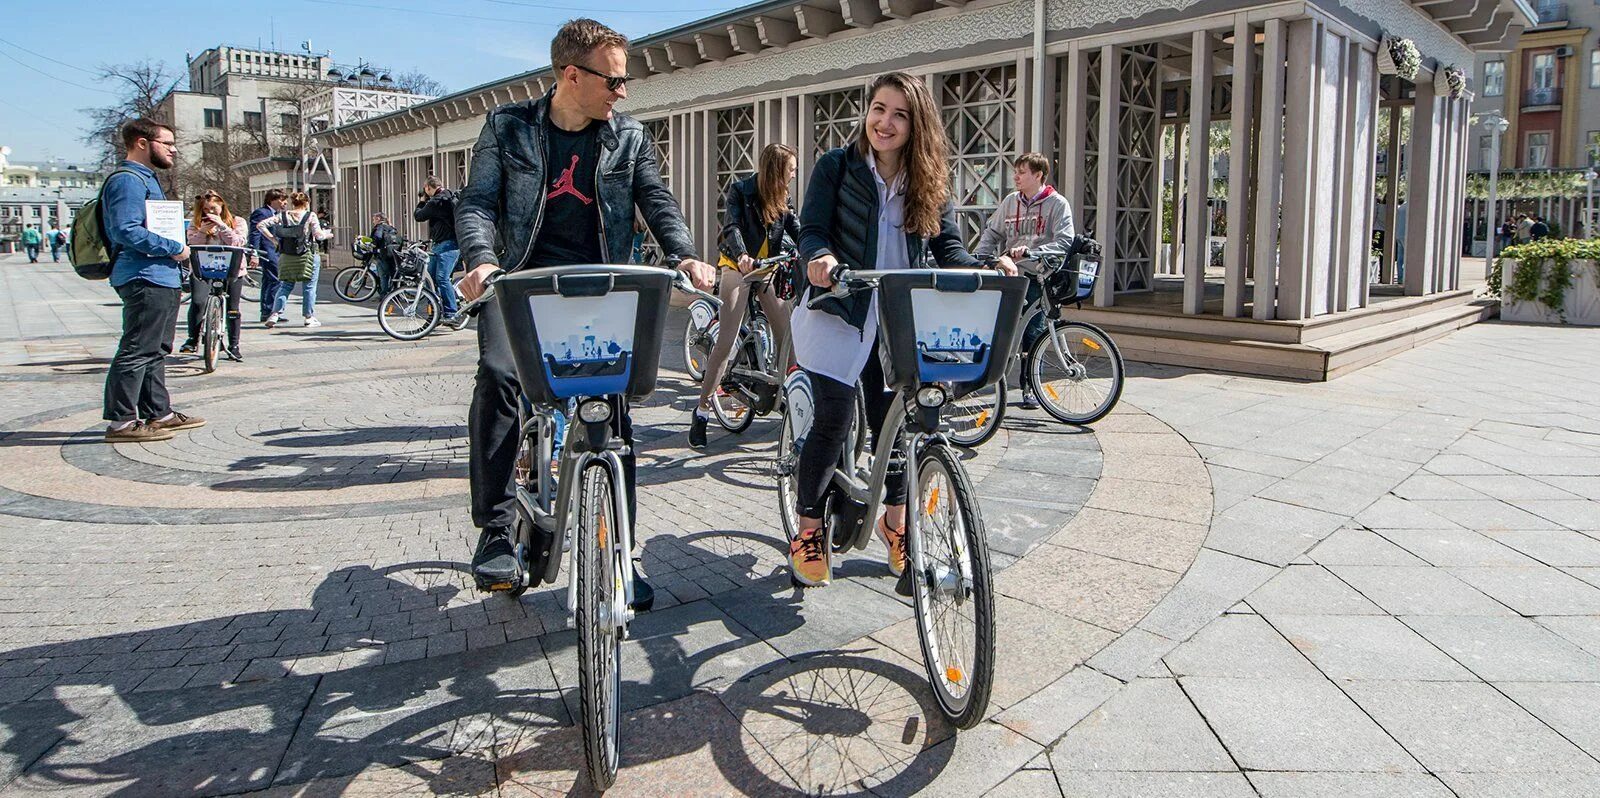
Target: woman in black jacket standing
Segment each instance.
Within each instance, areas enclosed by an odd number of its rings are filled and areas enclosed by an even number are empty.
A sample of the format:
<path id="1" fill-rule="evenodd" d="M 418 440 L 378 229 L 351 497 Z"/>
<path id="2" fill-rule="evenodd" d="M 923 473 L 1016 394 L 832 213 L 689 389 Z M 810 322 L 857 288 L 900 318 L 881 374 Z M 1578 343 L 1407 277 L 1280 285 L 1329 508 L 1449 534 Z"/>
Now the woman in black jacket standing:
<path id="1" fill-rule="evenodd" d="M 813 310 L 806 300 L 830 287 L 832 270 L 842 262 L 852 269 L 911 269 L 930 252 L 939 266 L 973 268 L 980 265 L 961 242 L 950 196 L 950 146 L 932 96 L 923 80 L 900 72 L 877 77 L 868 91 L 868 110 L 852 144 L 826 153 L 816 164 L 802 209 L 800 247 L 810 285 L 797 302 L 792 322 L 796 360 L 810 377 L 814 401 L 813 423 L 796 465 L 800 533 L 790 545 L 790 565 L 795 578 L 804 585 L 826 585 L 832 576 L 828 545 L 822 523 L 825 492 L 849 431 L 858 381 L 865 393 L 869 425 L 876 430 L 887 414 L 890 401 L 877 351 L 877 298 L 874 292 L 824 300 Z M 890 571 L 897 576 L 905 569 L 905 483 L 902 475 L 890 477 L 885 486 L 885 513 L 875 525 L 887 548 Z M 1003 256 L 998 265 L 1004 273 L 1015 274 L 1015 264 Z"/>
<path id="2" fill-rule="evenodd" d="M 719 240 L 719 297 L 721 301 L 718 336 L 705 367 L 699 402 L 692 419 L 688 442 L 696 449 L 705 446 L 710 402 L 743 321 L 749 287 L 741 278 L 752 270 L 757 259 L 778 255 L 786 235 L 797 242 L 800 232 L 788 191 L 797 170 L 796 150 L 783 144 L 768 144 L 761 153 L 757 175 L 732 183 L 726 194 L 723 226 Z M 769 282 L 757 296 L 775 334 L 774 346 L 780 349 L 789 334 L 789 313 Z"/>

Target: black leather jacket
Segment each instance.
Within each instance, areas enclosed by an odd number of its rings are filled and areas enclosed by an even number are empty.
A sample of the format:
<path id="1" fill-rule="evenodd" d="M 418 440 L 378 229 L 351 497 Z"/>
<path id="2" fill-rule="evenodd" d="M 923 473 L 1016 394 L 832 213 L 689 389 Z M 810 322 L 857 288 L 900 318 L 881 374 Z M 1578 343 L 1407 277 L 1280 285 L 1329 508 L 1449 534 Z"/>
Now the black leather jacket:
<path id="1" fill-rule="evenodd" d="M 546 159 L 545 122 L 552 94 L 539 99 L 502 105 L 490 113 L 475 146 L 470 177 L 457 202 L 456 221 L 457 240 L 468 268 L 493 262 L 510 271 L 526 268 L 542 222 L 548 185 Z M 636 205 L 666 255 L 696 258 L 692 239 L 678 203 L 661 180 L 655 150 L 641 124 L 624 114 L 615 114 L 600 130 L 600 155 L 597 171 L 601 248 L 609 263 L 624 264 L 630 262 L 634 209 Z"/>
<path id="2" fill-rule="evenodd" d="M 429 238 L 434 244 L 456 240 L 454 209 L 456 195 L 449 190 L 440 188 L 433 196 L 424 198 L 418 203 L 413 216 L 415 221 L 428 223 Z"/>
<path id="3" fill-rule="evenodd" d="M 786 234 L 797 246 L 800 235 L 799 226 L 792 205 L 769 226 L 762 219 L 757 176 L 751 176 L 730 185 L 725 198 L 724 222 L 719 241 L 720 254 L 735 262 L 744 254 L 756 258 L 764 240 L 767 244 L 768 257 L 779 254 Z"/>
<path id="4" fill-rule="evenodd" d="M 876 269 L 880 193 L 870 166 L 854 145 L 827 152 L 816 162 L 803 204 L 799 245 L 802 263 L 829 253 L 851 269 Z M 931 239 L 905 232 L 910 263 L 914 269 L 922 265 L 925 254 L 931 252 L 937 264 L 944 267 L 975 268 L 981 266 L 961 242 L 953 208 L 948 202 L 943 209 L 939 233 Z M 830 297 L 819 302 L 816 308 L 841 318 L 861 330 L 871 306 L 870 291 L 839 298 Z M 804 292 L 802 301 L 818 289 L 805 279 L 801 268 L 798 289 Z"/>

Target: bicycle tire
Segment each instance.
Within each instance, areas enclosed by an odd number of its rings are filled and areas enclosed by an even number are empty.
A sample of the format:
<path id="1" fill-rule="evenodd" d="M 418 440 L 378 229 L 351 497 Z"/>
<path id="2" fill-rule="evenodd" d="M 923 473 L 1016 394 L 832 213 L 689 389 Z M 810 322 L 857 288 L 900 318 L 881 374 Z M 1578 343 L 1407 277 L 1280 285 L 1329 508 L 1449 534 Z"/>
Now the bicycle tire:
<path id="1" fill-rule="evenodd" d="M 576 533 L 578 596 L 575 622 L 578 632 L 580 722 L 588 771 L 592 786 L 602 792 L 614 783 L 619 762 L 621 633 L 609 615 L 622 586 L 622 573 L 615 538 L 611 532 L 613 484 L 610 468 L 598 463 L 587 467 L 582 478 L 578 529 Z"/>
<path id="2" fill-rule="evenodd" d="M 704 379 L 704 366 L 709 360 L 711 350 L 720 325 L 714 317 L 703 327 L 696 324 L 693 303 L 686 322 L 683 346 L 685 366 L 690 378 L 697 383 Z M 703 300 L 696 300 L 704 304 Z"/>
<path id="3" fill-rule="evenodd" d="M 356 265 L 342 269 L 334 278 L 334 289 L 337 295 L 346 302 L 359 303 L 367 301 L 377 292 L 378 286 L 377 278 L 364 266 Z"/>
<path id="4" fill-rule="evenodd" d="M 436 328 L 442 317 L 442 311 L 438 299 L 429 291 L 413 286 L 396 289 L 385 295 L 378 308 L 380 326 L 385 333 L 398 340 L 407 341 L 419 340 Z M 411 319 L 420 321 L 417 327 L 400 328 L 395 319 Z"/>
<path id="5" fill-rule="evenodd" d="M 720 385 L 711 397 L 711 408 L 718 424 L 731 433 L 738 434 L 743 432 L 751 426 L 755 414 L 754 409 L 741 394 L 725 390 Z M 749 368 L 748 342 L 740 342 L 747 345 L 738 346 L 731 361 L 727 366 L 728 372 L 740 367 Z"/>
<path id="6" fill-rule="evenodd" d="M 1116 345 L 1103 330 L 1094 325 L 1079 321 L 1056 321 L 1053 327 L 1054 332 L 1041 336 L 1030 350 L 1030 373 L 1026 376 L 1033 386 L 1035 397 L 1047 413 L 1062 423 L 1086 426 L 1102 418 L 1112 410 L 1120 398 L 1125 382 L 1124 362 Z M 1059 356 L 1054 343 L 1058 337 L 1067 344 L 1069 362 Z M 1079 404 L 1068 404 L 1076 397 L 1098 397 L 1085 411 Z M 1079 352 L 1072 351 L 1074 340 L 1083 346 Z M 1053 379 L 1047 379 L 1046 369 L 1052 370 Z M 1103 371 L 1107 376 L 1096 376 Z"/>
<path id="7" fill-rule="evenodd" d="M 1006 384 L 1003 377 L 993 385 L 973 392 L 952 402 L 944 417 L 947 423 L 947 436 L 952 443 L 965 448 L 974 448 L 988 441 L 997 434 L 1006 411 Z M 965 423 L 968 418 L 974 418 L 971 423 Z"/>
<path id="8" fill-rule="evenodd" d="M 986 532 L 974 487 L 953 448 L 935 440 L 917 454 L 917 468 L 908 514 L 908 564 L 922 562 L 922 573 L 911 573 L 912 595 L 918 636 L 932 691 L 943 715 L 956 729 L 968 729 L 978 724 L 985 715 L 993 685 L 995 624 L 993 588 Z M 957 654 L 955 634 L 935 627 L 963 604 L 971 607 L 971 650 Z M 941 612 L 933 605 L 942 592 L 938 584 L 951 584 L 947 591 L 956 605 Z M 939 561 L 929 544 L 937 540 L 949 554 L 948 561 Z M 970 581 L 961 581 L 959 558 L 967 561 Z M 946 487 L 948 495 L 941 498 L 939 488 Z M 965 686 L 958 694 L 951 686 Z"/>
<path id="9" fill-rule="evenodd" d="M 258 271 L 251 269 L 246 269 L 242 278 L 241 293 L 242 300 L 249 303 L 259 303 L 261 299 L 261 284 Z"/>
<path id="10" fill-rule="evenodd" d="M 207 303 L 202 333 L 201 348 L 203 360 L 203 369 L 205 373 L 214 372 L 220 351 L 222 332 L 222 304 L 220 299 L 214 296 Z"/>
<path id="11" fill-rule="evenodd" d="M 789 414 L 785 413 L 782 422 L 775 466 L 778 488 L 780 519 L 786 543 L 791 545 L 799 533 L 797 481 L 796 470 L 799 452 L 794 443 L 794 431 Z"/>

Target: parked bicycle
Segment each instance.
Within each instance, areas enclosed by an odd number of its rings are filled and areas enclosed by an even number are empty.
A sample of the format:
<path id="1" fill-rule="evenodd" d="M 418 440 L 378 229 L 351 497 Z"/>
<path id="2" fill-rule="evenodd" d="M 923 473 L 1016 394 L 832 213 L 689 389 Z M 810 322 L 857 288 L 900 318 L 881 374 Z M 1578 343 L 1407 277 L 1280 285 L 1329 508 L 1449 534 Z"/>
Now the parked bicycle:
<path id="1" fill-rule="evenodd" d="M 352 252 L 359 262 L 340 270 L 334 279 L 333 286 L 336 293 L 343 301 L 354 303 L 365 302 L 377 294 L 383 282 L 376 263 L 378 253 L 373 241 L 368 235 L 357 238 L 352 248 Z"/>
<path id="2" fill-rule="evenodd" d="M 772 257 L 757 260 L 749 273 L 725 272 L 722 279 L 742 279 L 747 285 L 745 314 L 718 389 L 712 396 L 712 414 L 723 428 L 734 433 L 746 431 L 756 416 L 766 416 L 781 406 L 783 369 L 788 360 L 789 341 L 785 341 L 780 352 L 759 298 L 768 283 L 782 284 L 791 279 L 798 262 L 798 255 L 791 250 Z M 709 361 L 710 352 L 720 332 L 721 300 L 715 295 L 695 288 L 681 272 L 675 279 L 674 288 L 697 297 L 691 305 L 685 332 L 685 358 L 692 376 L 697 382 L 705 376 L 702 365 Z"/>
<path id="3" fill-rule="evenodd" d="M 444 322 L 459 330 L 468 317 L 459 311 L 454 317 L 445 319 L 437 287 L 428 267 L 429 251 L 427 241 L 416 241 L 404 244 L 396 260 L 396 271 L 392 290 L 383 297 L 378 306 L 379 323 L 384 332 L 398 340 L 413 341 L 423 338 Z"/>
<path id="4" fill-rule="evenodd" d="M 879 517 L 888 473 L 909 468 L 906 532 L 908 564 L 895 588 L 899 594 L 911 597 L 927 673 L 942 713 L 958 729 L 972 728 L 983 718 L 993 684 L 995 612 L 987 536 L 976 492 L 958 454 L 942 433 L 942 417 L 953 400 L 999 380 L 1008 360 L 1027 285 L 1023 280 L 986 271 L 940 270 L 854 271 L 842 266 L 833 271 L 834 291 L 813 296 L 810 302 L 870 290 L 878 291 L 881 346 L 886 347 L 885 382 L 896 394 L 865 463 L 859 461 L 866 435 L 857 434 L 832 474 L 824 521 L 833 552 L 864 548 L 873 537 L 871 520 Z M 794 462 L 811 428 L 802 413 L 789 412 L 779 449 L 780 515 L 790 543 L 799 535 L 793 468 L 783 470 L 784 461 Z M 866 408 L 858 401 L 856 428 L 865 428 Z"/>
<path id="5" fill-rule="evenodd" d="M 1087 322 L 1062 319 L 1062 309 L 1069 304 L 1078 306 L 1091 295 L 1099 273 L 1100 245 L 1091 238 L 1076 236 L 1066 254 L 1029 251 L 1025 260 L 1019 262 L 1019 270 L 1042 288 L 1042 297 L 1024 310 L 1024 320 L 1036 312 L 1047 314 L 1047 331 L 1032 344 L 1020 373 L 1025 391 L 1030 389 L 1048 415 L 1063 423 L 1087 426 L 1109 414 L 1119 400 L 1125 377 L 1124 362 L 1112 338 L 1102 329 Z M 1006 412 L 1007 385 L 1003 378 L 990 389 L 975 392 L 956 402 L 952 410 L 950 439 L 959 445 L 969 447 L 985 443 L 997 432 Z"/>
<path id="6" fill-rule="evenodd" d="M 631 491 L 621 459 L 627 450 L 618 425 L 629 404 L 647 398 L 654 390 L 672 277 L 665 269 L 635 266 L 568 266 L 491 277 L 484 295 L 466 307 L 468 311 L 493 297 L 503 312 L 523 396 L 516 481 L 517 514 L 513 540 L 522 578 L 488 587 L 518 596 L 534 585 L 556 582 L 564 551 L 570 550 L 572 562 L 567 571 L 567 605 L 578 632 L 580 725 L 590 781 L 601 791 L 613 784 L 620 759 L 621 647 L 634 613 L 631 568 L 634 528 L 627 499 Z M 550 468 L 557 415 L 575 400 L 555 474 Z"/>
<path id="7" fill-rule="evenodd" d="M 220 354 L 223 350 L 226 333 L 226 304 L 228 292 L 227 285 L 229 278 L 250 253 L 261 254 L 261 250 L 216 244 L 197 244 L 189 246 L 191 251 L 189 266 L 199 278 L 208 282 L 210 289 L 201 317 L 201 327 L 196 337 L 204 374 L 214 372 Z"/>

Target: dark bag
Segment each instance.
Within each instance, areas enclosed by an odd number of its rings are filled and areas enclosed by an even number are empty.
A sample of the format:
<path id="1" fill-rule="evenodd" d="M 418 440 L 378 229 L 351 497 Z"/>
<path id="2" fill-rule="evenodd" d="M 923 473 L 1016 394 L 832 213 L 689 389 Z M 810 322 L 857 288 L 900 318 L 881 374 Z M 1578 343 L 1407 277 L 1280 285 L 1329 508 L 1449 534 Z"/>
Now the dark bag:
<path id="1" fill-rule="evenodd" d="M 71 243 L 68 254 L 75 272 L 82 278 L 92 280 L 107 280 L 120 250 L 112 245 L 104 223 L 104 192 L 111 179 L 120 173 L 136 174 L 131 170 L 118 169 L 106 178 L 95 198 L 88 201 L 76 214 Z"/>
<path id="2" fill-rule="evenodd" d="M 298 223 L 289 222 L 286 210 L 279 215 L 280 222 L 272 225 L 273 236 L 277 241 L 277 250 L 282 255 L 301 256 L 310 252 L 310 224 L 312 215 L 309 209 Z"/>

